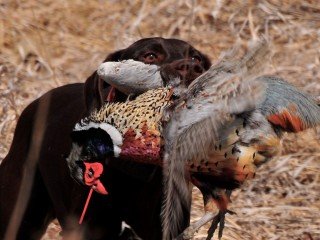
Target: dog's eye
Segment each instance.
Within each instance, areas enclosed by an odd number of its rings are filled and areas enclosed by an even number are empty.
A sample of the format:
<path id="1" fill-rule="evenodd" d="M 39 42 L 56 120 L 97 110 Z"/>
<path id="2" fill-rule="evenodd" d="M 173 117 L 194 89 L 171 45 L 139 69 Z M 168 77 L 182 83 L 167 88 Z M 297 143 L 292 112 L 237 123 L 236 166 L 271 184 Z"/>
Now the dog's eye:
<path id="1" fill-rule="evenodd" d="M 194 56 L 190 58 L 191 61 L 195 63 L 200 63 L 201 62 L 201 58 L 198 56 Z"/>
<path id="2" fill-rule="evenodd" d="M 151 52 L 148 53 L 143 56 L 143 61 L 144 63 L 148 63 L 148 64 L 156 62 L 158 57 L 155 53 Z"/>

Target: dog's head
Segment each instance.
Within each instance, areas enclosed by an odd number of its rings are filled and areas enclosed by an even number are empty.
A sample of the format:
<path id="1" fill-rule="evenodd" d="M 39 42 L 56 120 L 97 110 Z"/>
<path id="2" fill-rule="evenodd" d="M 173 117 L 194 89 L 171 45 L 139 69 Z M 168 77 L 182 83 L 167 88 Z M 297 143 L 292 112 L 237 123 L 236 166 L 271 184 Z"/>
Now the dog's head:
<path id="1" fill-rule="evenodd" d="M 119 50 L 107 56 L 104 62 L 113 61 L 118 61 L 131 59 L 148 64 L 154 64 L 161 67 L 160 73 L 165 83 L 168 83 L 172 77 L 179 77 L 186 86 L 187 86 L 196 78 L 209 69 L 211 63 L 208 57 L 186 42 L 178 39 L 167 39 L 156 37 L 158 38 L 144 38 L 134 43 L 125 49 Z M 85 84 L 85 95 L 87 110 L 89 113 L 94 109 L 99 108 L 107 99 L 111 86 L 98 77 L 97 72 L 94 72 L 87 80 Z M 127 97 L 117 90 L 112 97 L 117 101 L 124 101 Z"/>
<path id="2" fill-rule="evenodd" d="M 131 59 L 148 64 L 154 64 L 160 66 L 160 73 L 164 83 L 168 83 L 174 77 L 178 77 L 187 86 L 210 67 L 211 63 L 207 56 L 202 53 L 186 42 L 178 39 L 150 38 L 138 40 L 127 48 L 117 51 L 109 55 L 104 62 L 111 61 L 118 61 Z M 114 154 L 114 150 L 112 147 L 112 139 L 104 133 L 98 131 L 91 135 L 91 130 L 85 133 L 91 136 L 84 135 L 80 138 L 73 139 L 73 147 L 68 159 L 68 164 L 74 178 L 79 182 L 83 182 L 83 163 L 93 156 L 95 160 L 100 160 L 97 158 L 112 158 Z M 115 101 L 125 101 L 127 96 L 117 90 L 113 91 L 110 85 L 98 77 L 97 72 L 94 72 L 88 79 L 85 84 L 86 111 L 89 113 L 94 109 L 100 108 L 104 102 L 111 98 Z M 92 156 L 87 158 L 88 155 Z"/>

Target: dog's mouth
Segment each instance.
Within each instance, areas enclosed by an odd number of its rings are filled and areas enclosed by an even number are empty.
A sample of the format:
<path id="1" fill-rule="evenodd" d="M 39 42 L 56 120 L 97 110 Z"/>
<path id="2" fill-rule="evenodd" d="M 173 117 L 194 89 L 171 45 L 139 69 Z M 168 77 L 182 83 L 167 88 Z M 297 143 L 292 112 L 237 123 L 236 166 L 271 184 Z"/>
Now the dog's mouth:
<path id="1" fill-rule="evenodd" d="M 111 86 L 110 88 L 109 86 L 109 89 L 107 97 L 106 96 L 106 101 L 111 102 L 115 101 L 116 95 L 116 88 Z"/>
<path id="2" fill-rule="evenodd" d="M 128 97 L 129 96 L 124 93 L 120 91 L 114 87 L 113 86 L 109 86 L 107 90 L 107 94 L 105 100 L 107 102 L 125 102 L 127 99 Z"/>

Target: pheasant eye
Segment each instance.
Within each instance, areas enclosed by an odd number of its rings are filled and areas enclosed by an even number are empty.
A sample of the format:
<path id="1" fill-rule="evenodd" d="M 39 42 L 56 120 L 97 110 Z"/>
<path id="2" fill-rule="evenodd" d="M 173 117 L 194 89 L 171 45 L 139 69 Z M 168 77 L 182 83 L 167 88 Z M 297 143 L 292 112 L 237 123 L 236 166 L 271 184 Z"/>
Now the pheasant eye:
<path id="1" fill-rule="evenodd" d="M 101 155 L 106 153 L 107 151 L 106 145 L 101 143 L 100 143 L 96 145 L 96 149 L 99 154 L 101 154 Z"/>
<path id="2" fill-rule="evenodd" d="M 150 64 L 156 62 L 158 58 L 158 56 L 154 53 L 153 52 L 145 54 L 143 58 L 144 58 L 144 63 Z"/>

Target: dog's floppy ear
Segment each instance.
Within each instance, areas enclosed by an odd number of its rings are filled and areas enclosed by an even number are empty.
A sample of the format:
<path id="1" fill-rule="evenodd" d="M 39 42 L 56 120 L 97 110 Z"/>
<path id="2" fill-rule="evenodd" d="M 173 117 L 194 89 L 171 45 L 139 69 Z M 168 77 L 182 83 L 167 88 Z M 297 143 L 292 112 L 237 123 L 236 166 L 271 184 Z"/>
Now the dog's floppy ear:
<path id="1" fill-rule="evenodd" d="M 203 54 L 202 55 L 203 65 L 205 70 L 208 70 L 211 66 L 212 65 L 211 61 L 207 55 Z"/>
<path id="2" fill-rule="evenodd" d="M 103 90 L 103 82 L 99 77 L 97 73 L 97 71 L 95 71 L 86 81 L 84 87 L 84 96 L 86 107 L 86 112 L 90 112 L 96 108 L 100 108 L 103 103 L 103 92 L 100 90 Z M 108 87 L 109 86 L 105 87 L 108 88 Z"/>
<path id="3" fill-rule="evenodd" d="M 86 112 L 90 112 L 95 109 L 100 108 L 104 102 L 107 96 L 110 85 L 105 82 L 101 79 L 99 77 L 97 73 L 97 71 L 96 71 L 86 80 L 84 88 L 84 95 L 86 107 Z M 113 61 L 117 61 L 121 60 L 122 53 L 124 52 L 124 49 L 123 49 L 110 54 L 107 57 L 103 62 Z"/>
<path id="4" fill-rule="evenodd" d="M 113 61 L 118 61 L 122 59 L 121 56 L 122 58 L 123 52 L 126 50 L 124 49 L 120 50 L 119 50 L 112 53 L 108 55 L 104 61 L 104 62 Z"/>

